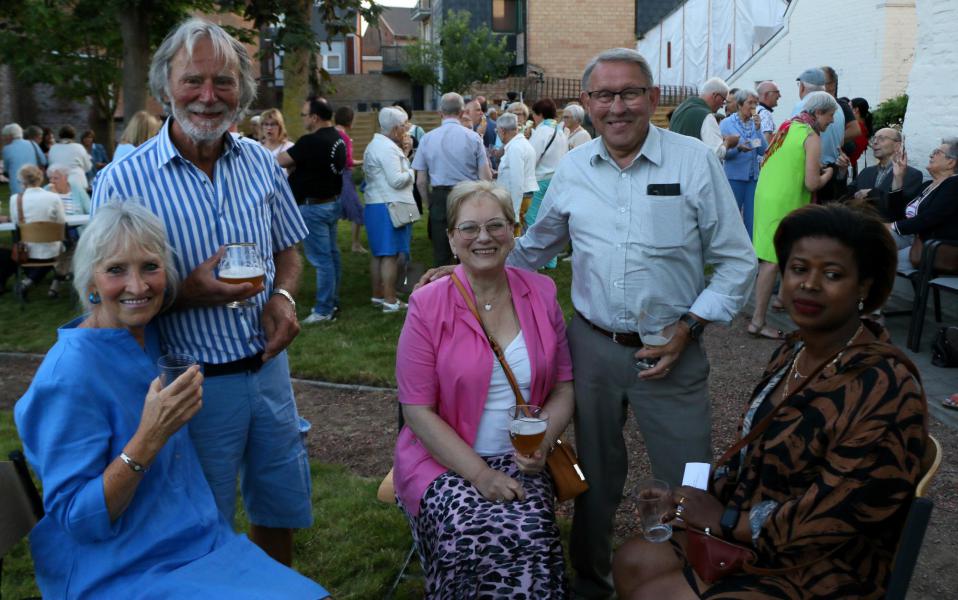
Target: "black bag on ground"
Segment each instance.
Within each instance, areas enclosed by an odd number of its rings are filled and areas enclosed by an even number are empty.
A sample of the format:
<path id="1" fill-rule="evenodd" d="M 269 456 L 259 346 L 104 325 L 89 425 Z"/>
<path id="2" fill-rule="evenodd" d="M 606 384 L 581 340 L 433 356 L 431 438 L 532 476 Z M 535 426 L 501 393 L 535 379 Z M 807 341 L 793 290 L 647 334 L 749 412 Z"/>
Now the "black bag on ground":
<path id="1" fill-rule="evenodd" d="M 951 368 L 958 367 L 958 327 L 951 326 L 940 328 L 932 344 L 932 364 L 939 367 Z"/>

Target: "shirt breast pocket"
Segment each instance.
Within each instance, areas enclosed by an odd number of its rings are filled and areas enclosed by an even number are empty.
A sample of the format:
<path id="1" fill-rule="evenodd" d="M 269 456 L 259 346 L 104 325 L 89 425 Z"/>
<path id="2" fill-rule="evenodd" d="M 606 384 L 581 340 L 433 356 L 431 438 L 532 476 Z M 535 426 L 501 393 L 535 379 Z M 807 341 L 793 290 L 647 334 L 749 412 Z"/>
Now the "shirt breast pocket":
<path id="1" fill-rule="evenodd" d="M 640 197 L 641 239 L 642 243 L 654 248 L 672 248 L 684 245 L 688 224 L 686 218 L 686 199 L 684 195 L 668 196 L 656 196 L 644 195 Z"/>

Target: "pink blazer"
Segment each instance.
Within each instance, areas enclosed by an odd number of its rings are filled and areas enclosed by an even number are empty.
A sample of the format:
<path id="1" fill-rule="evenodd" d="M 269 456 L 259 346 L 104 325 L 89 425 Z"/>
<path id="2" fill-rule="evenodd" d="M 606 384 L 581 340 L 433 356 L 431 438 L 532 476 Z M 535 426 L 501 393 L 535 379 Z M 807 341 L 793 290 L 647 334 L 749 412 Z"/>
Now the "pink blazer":
<path id="1" fill-rule="evenodd" d="M 495 357 L 481 328 L 450 278 L 443 278 L 418 290 L 410 297 L 408 311 L 397 349 L 396 372 L 400 403 L 434 406 L 437 412 L 470 446 L 474 443 L 487 395 Z M 547 276 L 506 266 L 507 277 L 521 329 L 528 349 L 532 374 L 530 403 L 542 406 L 557 381 L 572 381 L 573 375 L 563 316 L 557 300 L 555 283 Z M 429 485 L 448 469 L 435 460 L 407 425 L 402 429 L 397 440 L 394 463 L 394 484 L 399 498 L 410 515 L 417 516 L 421 498 Z M 471 295 L 472 291 L 461 264 L 455 272 Z"/>

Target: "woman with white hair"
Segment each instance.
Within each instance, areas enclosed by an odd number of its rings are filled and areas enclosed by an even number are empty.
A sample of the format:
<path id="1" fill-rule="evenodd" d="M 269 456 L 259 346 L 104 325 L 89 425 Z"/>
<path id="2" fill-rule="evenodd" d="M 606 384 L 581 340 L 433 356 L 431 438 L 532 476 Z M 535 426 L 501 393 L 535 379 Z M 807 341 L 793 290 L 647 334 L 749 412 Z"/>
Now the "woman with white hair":
<path id="1" fill-rule="evenodd" d="M 15 407 L 15 421 L 28 459 L 42 482 L 45 514 L 29 535 L 38 584 L 45 598 L 168 598 L 172 597 L 317 599 L 329 596 L 321 586 L 271 559 L 245 536 L 234 532 L 218 509 L 186 427 L 203 405 L 203 375 L 196 364 L 167 379 L 156 376 L 161 350 L 159 330 L 151 321 L 174 302 L 178 277 L 164 227 L 154 215 L 134 201 L 100 206 L 76 248 L 74 285 L 88 313 L 59 328 L 57 342 L 47 354 L 30 387 Z"/>
<path id="2" fill-rule="evenodd" d="M 65 215 L 90 214 L 90 199 L 87 192 L 69 179 L 71 167 L 61 164 L 54 164 L 48 168 L 47 173 L 50 183 L 44 188 L 60 197 Z M 54 267 L 54 276 L 48 291 L 48 297 L 57 299 L 61 288 L 70 274 L 73 250 L 80 235 L 81 227 L 68 227 L 66 231 L 66 250 L 60 254 Z"/>
<path id="3" fill-rule="evenodd" d="M 562 119 L 568 142 L 568 149 L 570 150 L 591 140 L 591 135 L 582 126 L 585 116 L 585 112 L 582 106 L 576 103 L 572 103 L 563 108 Z"/>
<path id="4" fill-rule="evenodd" d="M 747 329 L 750 336 L 784 340 L 784 332 L 766 327 L 766 313 L 776 279 L 778 267 L 773 238 L 781 220 L 794 210 L 812 202 L 814 193 L 831 180 L 834 174 L 834 167 L 821 167 L 821 134 L 833 120 L 835 112 L 840 106 L 828 92 L 816 91 L 805 96 L 802 111 L 778 129 L 767 149 L 756 187 L 754 202 L 753 244 L 760 264 L 755 289 L 755 309 Z"/>
<path id="5" fill-rule="evenodd" d="M 730 98 L 738 109 L 720 122 L 720 131 L 723 136 L 738 136 L 737 145 L 727 149 L 723 166 L 750 238 L 752 237 L 755 188 L 757 184 L 760 166 L 760 160 L 769 145 L 761 131 L 761 123 L 756 111 L 758 103 L 757 93 L 747 89 L 738 89 Z"/>
<path id="6" fill-rule="evenodd" d="M 12 222 L 17 223 L 22 218 L 24 223 L 41 222 L 65 223 L 65 217 L 63 205 L 58 195 L 42 189 L 43 174 L 39 167 L 32 165 L 24 165 L 16 175 L 22 191 L 10 197 L 10 216 Z M 54 260 L 60 255 L 64 247 L 62 241 L 43 243 L 26 243 L 31 260 Z M 25 301 L 28 290 L 43 279 L 49 271 L 49 267 L 26 269 L 24 278 L 16 284 L 15 293 Z M 0 281 L 0 288 L 6 282 Z"/>
<path id="7" fill-rule="evenodd" d="M 392 203 L 403 203 L 415 210 L 415 201 L 413 195 L 414 175 L 408 159 L 401 148 L 406 132 L 407 115 L 401 109 L 390 107 L 379 110 L 380 132 L 375 134 L 364 153 L 363 168 L 366 181 L 364 219 L 371 255 L 372 303 L 386 313 L 398 312 L 407 306 L 396 297 L 395 287 L 401 255 L 409 257 L 412 223 L 395 227 L 391 219 L 388 205 Z"/>

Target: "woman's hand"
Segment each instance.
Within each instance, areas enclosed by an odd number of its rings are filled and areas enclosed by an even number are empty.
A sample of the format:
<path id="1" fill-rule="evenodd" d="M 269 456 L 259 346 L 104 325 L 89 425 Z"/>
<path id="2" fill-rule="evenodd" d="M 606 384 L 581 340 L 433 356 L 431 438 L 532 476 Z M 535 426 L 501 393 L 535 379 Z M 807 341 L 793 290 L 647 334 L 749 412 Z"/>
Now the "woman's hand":
<path id="1" fill-rule="evenodd" d="M 520 482 L 499 471 L 486 467 L 472 482 L 482 496 L 488 500 L 494 502 L 512 501 L 514 500 L 523 501 L 525 498 L 525 493 Z"/>
<path id="2" fill-rule="evenodd" d="M 525 474 L 530 475 L 540 474 L 545 467 L 550 450 L 549 445 L 543 443 L 530 457 L 516 452 L 514 456 L 514 460 L 520 471 Z"/>
<path id="3" fill-rule="evenodd" d="M 680 486 L 673 491 L 673 500 L 676 504 L 675 517 L 680 518 L 688 524 L 700 529 L 710 528 L 716 535 L 720 535 L 720 522 L 725 506 L 710 494 L 697 488 L 686 486 Z"/>
<path id="4" fill-rule="evenodd" d="M 203 377 L 198 366 L 193 366 L 164 388 L 161 385 L 159 378 L 153 380 L 145 401 L 137 433 L 144 438 L 144 442 L 148 443 L 154 455 L 166 444 L 167 440 L 192 418 L 202 408 L 202 389 Z"/>

